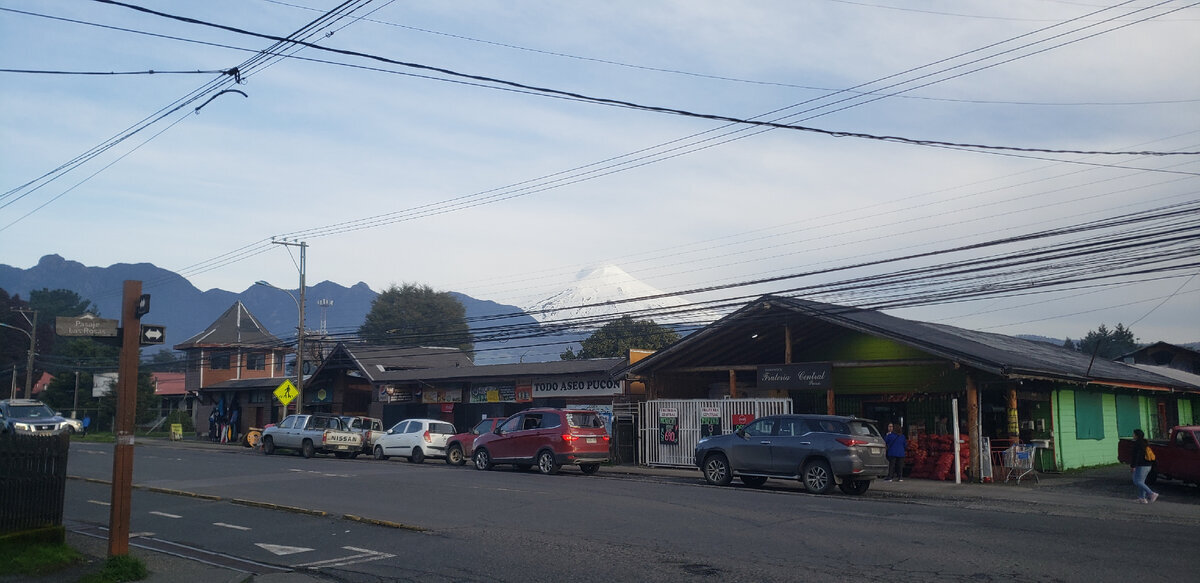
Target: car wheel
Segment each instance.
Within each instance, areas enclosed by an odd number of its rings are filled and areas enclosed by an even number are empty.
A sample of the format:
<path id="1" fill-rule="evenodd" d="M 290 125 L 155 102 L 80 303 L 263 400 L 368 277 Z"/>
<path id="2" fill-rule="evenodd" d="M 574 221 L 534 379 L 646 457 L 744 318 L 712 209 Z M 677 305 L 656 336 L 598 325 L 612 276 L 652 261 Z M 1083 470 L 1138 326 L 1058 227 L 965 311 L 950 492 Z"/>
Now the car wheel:
<path id="1" fill-rule="evenodd" d="M 312 458 L 315 454 L 315 449 L 313 444 L 311 440 L 306 439 L 303 443 L 301 449 L 301 453 L 304 458 Z"/>
<path id="2" fill-rule="evenodd" d="M 763 476 L 740 476 L 740 480 L 747 486 L 756 488 L 761 487 L 764 485 L 768 478 Z"/>
<path id="3" fill-rule="evenodd" d="M 808 492 L 815 494 L 826 494 L 831 490 L 834 484 L 831 468 L 827 461 L 819 459 L 808 462 L 805 464 L 801 473 L 801 478 L 804 486 Z"/>
<path id="4" fill-rule="evenodd" d="M 473 459 L 476 469 L 481 470 L 490 470 L 493 466 L 489 453 L 486 449 L 477 449 L 474 454 Z"/>
<path id="5" fill-rule="evenodd" d="M 589 463 L 587 464 L 580 464 L 579 467 L 583 474 L 590 475 L 597 473 L 600 467 L 600 463 Z"/>
<path id="6" fill-rule="evenodd" d="M 275 451 L 275 447 L 273 443 L 273 439 L 268 436 L 263 439 L 262 448 L 265 455 L 272 455 Z"/>
<path id="7" fill-rule="evenodd" d="M 866 492 L 871 484 L 871 480 L 847 480 L 840 484 L 839 487 L 843 493 L 851 495 L 860 495 Z"/>
<path id="8" fill-rule="evenodd" d="M 712 454 L 705 458 L 702 468 L 704 477 L 709 484 L 723 486 L 729 485 L 732 479 L 732 475 L 727 458 L 722 454 Z"/>
<path id="9" fill-rule="evenodd" d="M 557 473 L 560 468 L 560 465 L 556 463 L 553 452 L 544 449 L 537 457 L 537 465 L 540 472 L 545 475 L 553 475 Z"/>
<path id="10" fill-rule="evenodd" d="M 377 444 L 374 449 L 373 455 L 374 459 L 379 460 L 387 460 L 388 456 L 384 454 L 383 448 Z"/>
<path id="11" fill-rule="evenodd" d="M 409 457 L 409 461 L 412 463 L 420 464 L 424 462 L 425 458 L 425 454 L 423 452 L 420 448 L 413 448 L 411 455 Z"/>
<path id="12" fill-rule="evenodd" d="M 462 449 L 458 444 L 454 444 L 447 450 L 446 459 L 446 463 L 449 465 L 463 465 L 465 462 L 465 458 Z"/>
<path id="13" fill-rule="evenodd" d="M 1146 484 L 1150 486 L 1156 485 L 1158 480 L 1158 475 L 1156 471 L 1156 465 L 1153 465 L 1147 475 L 1145 481 Z"/>

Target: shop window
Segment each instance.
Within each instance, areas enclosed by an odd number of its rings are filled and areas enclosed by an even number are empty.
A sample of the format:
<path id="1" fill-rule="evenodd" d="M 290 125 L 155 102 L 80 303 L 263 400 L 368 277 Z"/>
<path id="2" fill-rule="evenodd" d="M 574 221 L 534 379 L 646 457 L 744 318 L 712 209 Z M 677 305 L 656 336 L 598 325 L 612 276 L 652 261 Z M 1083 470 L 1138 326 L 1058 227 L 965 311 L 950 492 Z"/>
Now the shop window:
<path id="1" fill-rule="evenodd" d="M 1119 437 L 1132 437 L 1134 429 L 1141 428 L 1138 397 L 1134 395 L 1115 395 L 1117 428 Z"/>
<path id="2" fill-rule="evenodd" d="M 210 356 L 210 370 L 226 370 L 230 368 L 230 355 L 227 353 L 218 353 Z"/>
<path id="3" fill-rule="evenodd" d="M 1089 439 L 1100 440 L 1104 439 L 1104 428 L 1102 394 L 1094 392 L 1075 392 L 1075 399 L 1076 435 L 1077 439 Z"/>

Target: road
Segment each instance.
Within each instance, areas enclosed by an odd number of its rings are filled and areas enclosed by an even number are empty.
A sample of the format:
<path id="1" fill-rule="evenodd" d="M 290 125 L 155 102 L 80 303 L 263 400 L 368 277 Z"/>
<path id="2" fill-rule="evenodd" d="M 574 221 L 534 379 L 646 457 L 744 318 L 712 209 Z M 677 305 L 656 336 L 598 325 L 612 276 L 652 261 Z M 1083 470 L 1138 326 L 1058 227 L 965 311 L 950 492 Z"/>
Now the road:
<path id="1" fill-rule="evenodd" d="M 560 581 L 571 579 L 626 581 L 883 581 L 927 579 L 946 581 L 1117 581 L 1145 577 L 1147 573 L 1182 579 L 1195 575 L 1200 564 L 1195 548 L 1196 520 L 1169 518 L 1144 523 L 1134 510 L 1050 513 L 1019 508 L 898 498 L 878 487 L 859 497 L 807 495 L 790 483 L 762 490 L 704 486 L 698 474 L 632 475 L 603 470 L 595 477 L 567 469 L 555 477 L 503 469 L 485 472 L 431 460 L 419 466 L 396 458 L 387 461 L 265 456 L 248 449 L 153 446 L 136 449 L 131 534 L 206 549 L 261 564 L 310 571 L 341 581 Z M 67 473 L 76 478 L 68 482 L 66 519 L 83 523 L 107 525 L 109 486 L 112 464 L 111 445 L 73 442 Z M 311 510 L 323 515 L 260 507 L 254 502 Z M 351 520 L 346 516 L 375 520 L 391 526 Z"/>

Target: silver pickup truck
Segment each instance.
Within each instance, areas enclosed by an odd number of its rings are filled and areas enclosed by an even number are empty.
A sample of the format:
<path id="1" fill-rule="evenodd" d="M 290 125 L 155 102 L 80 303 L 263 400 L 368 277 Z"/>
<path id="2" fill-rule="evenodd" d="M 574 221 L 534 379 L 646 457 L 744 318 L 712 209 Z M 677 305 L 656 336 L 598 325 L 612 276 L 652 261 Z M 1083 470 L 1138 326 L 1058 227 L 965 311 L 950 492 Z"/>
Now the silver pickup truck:
<path id="1" fill-rule="evenodd" d="M 289 415 L 277 424 L 266 428 L 262 435 L 262 450 L 267 455 L 271 455 L 278 449 L 291 449 L 300 451 L 305 458 L 310 458 L 317 453 L 333 453 L 339 458 L 345 458 L 362 450 L 363 444 L 361 435 L 348 429 L 339 417 L 327 414 L 313 414 L 311 415 Z"/>

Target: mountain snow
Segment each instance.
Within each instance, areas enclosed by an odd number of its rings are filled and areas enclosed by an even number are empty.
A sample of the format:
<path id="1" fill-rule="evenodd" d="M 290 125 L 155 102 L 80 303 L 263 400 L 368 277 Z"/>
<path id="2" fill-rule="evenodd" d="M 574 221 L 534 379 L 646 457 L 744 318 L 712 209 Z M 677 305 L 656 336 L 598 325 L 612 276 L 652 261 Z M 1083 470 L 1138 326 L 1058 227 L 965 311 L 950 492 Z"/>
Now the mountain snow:
<path id="1" fill-rule="evenodd" d="M 681 324 L 715 320 L 714 314 L 687 312 L 675 314 L 670 313 L 689 306 L 689 301 L 673 296 L 664 296 L 665 292 L 638 280 L 615 265 L 605 265 L 580 271 L 574 283 L 566 289 L 525 309 L 528 314 L 543 324 L 562 324 L 601 325 L 612 319 L 628 314 L 637 319 L 648 319 L 660 324 Z M 646 297 L 654 297 L 646 300 L 622 301 Z"/>

